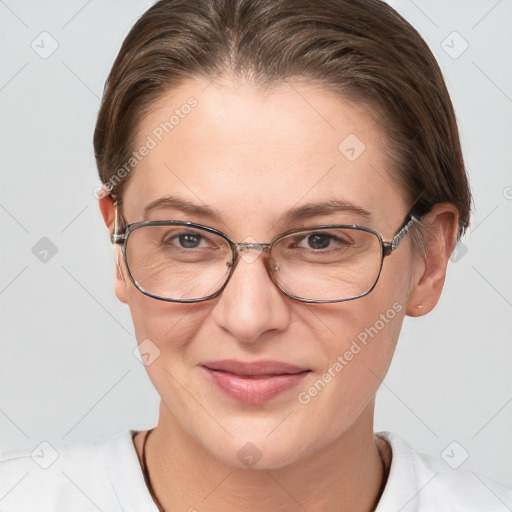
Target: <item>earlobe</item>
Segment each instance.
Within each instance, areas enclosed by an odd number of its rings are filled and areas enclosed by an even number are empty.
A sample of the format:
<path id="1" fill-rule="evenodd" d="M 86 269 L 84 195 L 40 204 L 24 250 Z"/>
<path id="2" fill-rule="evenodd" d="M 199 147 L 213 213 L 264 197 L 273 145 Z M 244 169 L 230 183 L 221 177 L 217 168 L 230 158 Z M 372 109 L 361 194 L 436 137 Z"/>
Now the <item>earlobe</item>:
<path id="1" fill-rule="evenodd" d="M 424 232 L 425 242 L 425 255 L 423 259 L 420 275 L 416 277 L 407 301 L 406 314 L 413 317 L 425 315 L 433 310 L 439 300 L 445 280 L 448 262 L 454 248 L 457 239 L 459 215 L 455 206 L 449 203 L 440 203 L 435 205 L 421 222 L 428 225 L 428 231 Z"/>

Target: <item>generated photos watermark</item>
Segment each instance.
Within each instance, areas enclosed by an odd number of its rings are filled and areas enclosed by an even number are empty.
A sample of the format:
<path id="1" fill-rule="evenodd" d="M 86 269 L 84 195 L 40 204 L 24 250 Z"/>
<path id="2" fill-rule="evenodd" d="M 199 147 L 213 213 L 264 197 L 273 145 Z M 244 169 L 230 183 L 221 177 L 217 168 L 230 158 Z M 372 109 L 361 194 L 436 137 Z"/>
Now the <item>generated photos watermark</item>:
<path id="1" fill-rule="evenodd" d="M 186 103 L 175 109 L 172 115 L 165 121 L 156 126 L 146 138 L 144 144 L 135 151 L 133 151 L 131 156 L 110 178 L 107 182 L 102 185 L 98 186 L 93 190 L 93 194 L 96 199 L 100 199 L 108 195 L 110 191 L 132 172 L 144 158 L 164 140 L 165 136 L 171 133 L 192 110 L 198 106 L 198 100 L 193 96 L 188 98 Z"/>
<path id="2" fill-rule="evenodd" d="M 378 335 L 390 321 L 394 319 L 396 315 L 402 311 L 403 307 L 400 303 L 395 302 L 385 313 L 381 314 L 374 324 L 360 332 L 354 340 L 352 340 L 350 347 L 334 361 L 318 380 L 313 383 L 308 389 L 300 392 L 297 397 L 300 404 L 305 405 L 309 404 L 313 398 L 317 396 L 354 358 L 358 354 L 367 346 L 369 341 Z"/>

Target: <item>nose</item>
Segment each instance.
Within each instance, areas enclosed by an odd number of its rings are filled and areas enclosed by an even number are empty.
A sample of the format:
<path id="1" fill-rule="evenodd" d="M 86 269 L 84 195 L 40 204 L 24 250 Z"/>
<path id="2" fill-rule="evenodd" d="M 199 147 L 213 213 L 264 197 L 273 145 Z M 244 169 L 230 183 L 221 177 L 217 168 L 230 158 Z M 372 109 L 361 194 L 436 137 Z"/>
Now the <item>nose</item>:
<path id="1" fill-rule="evenodd" d="M 229 281 L 217 300 L 212 312 L 212 318 L 221 329 L 228 332 L 241 343 L 253 343 L 261 339 L 264 334 L 273 331 L 284 331 L 290 323 L 290 300 L 277 287 L 271 279 L 266 269 L 264 252 L 256 250 L 245 250 L 240 253 L 237 264 Z"/>

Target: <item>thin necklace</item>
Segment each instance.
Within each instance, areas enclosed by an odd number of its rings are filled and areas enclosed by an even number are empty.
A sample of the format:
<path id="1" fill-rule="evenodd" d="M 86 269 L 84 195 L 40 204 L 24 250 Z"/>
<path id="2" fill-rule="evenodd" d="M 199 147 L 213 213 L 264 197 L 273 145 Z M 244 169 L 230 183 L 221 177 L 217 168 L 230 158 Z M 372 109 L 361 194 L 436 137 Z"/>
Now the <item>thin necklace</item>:
<path id="1" fill-rule="evenodd" d="M 145 481 L 147 487 L 153 500 L 158 508 L 159 512 L 165 512 L 165 510 L 156 496 L 152 487 L 147 467 L 146 456 L 146 443 L 149 436 L 153 429 L 150 429 L 146 434 L 143 442 L 142 451 L 142 468 Z"/>
<path id="2" fill-rule="evenodd" d="M 142 449 L 142 468 L 145 481 L 147 487 L 153 500 L 158 508 L 159 512 L 165 512 L 165 510 L 156 496 L 150 481 L 149 473 L 147 468 L 146 455 L 146 445 L 148 438 L 150 434 L 154 429 L 150 429 L 146 434 L 144 438 Z M 379 452 L 383 468 L 383 476 L 379 492 L 375 503 L 370 512 L 375 512 L 387 482 L 387 468 L 384 459 L 383 454 Z"/>

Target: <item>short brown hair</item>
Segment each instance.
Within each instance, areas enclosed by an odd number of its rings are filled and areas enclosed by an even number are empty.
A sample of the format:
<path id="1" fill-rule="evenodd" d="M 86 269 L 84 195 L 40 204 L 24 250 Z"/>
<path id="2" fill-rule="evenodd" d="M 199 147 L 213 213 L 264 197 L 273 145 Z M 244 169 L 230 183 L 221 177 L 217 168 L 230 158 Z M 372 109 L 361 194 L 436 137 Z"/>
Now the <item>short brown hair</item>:
<path id="1" fill-rule="evenodd" d="M 462 235 L 469 223 L 471 196 L 462 154 L 455 114 L 440 68 L 427 45 L 415 29 L 388 5 L 378 0 L 160 0 L 142 15 L 125 39 L 107 80 L 94 134 L 94 149 L 101 181 L 112 184 L 114 197 L 121 198 L 129 176 L 114 181 L 116 171 L 130 159 L 137 128 L 144 116 L 164 94 L 188 78 L 201 76 L 210 79 L 229 72 L 260 87 L 269 87 L 290 78 L 310 80 L 321 84 L 370 111 L 377 112 L 390 144 L 388 155 L 395 164 L 393 171 L 412 202 L 417 199 L 415 213 L 419 218 L 437 203 L 450 201 L 458 210 L 460 215 L 458 235 Z"/>

